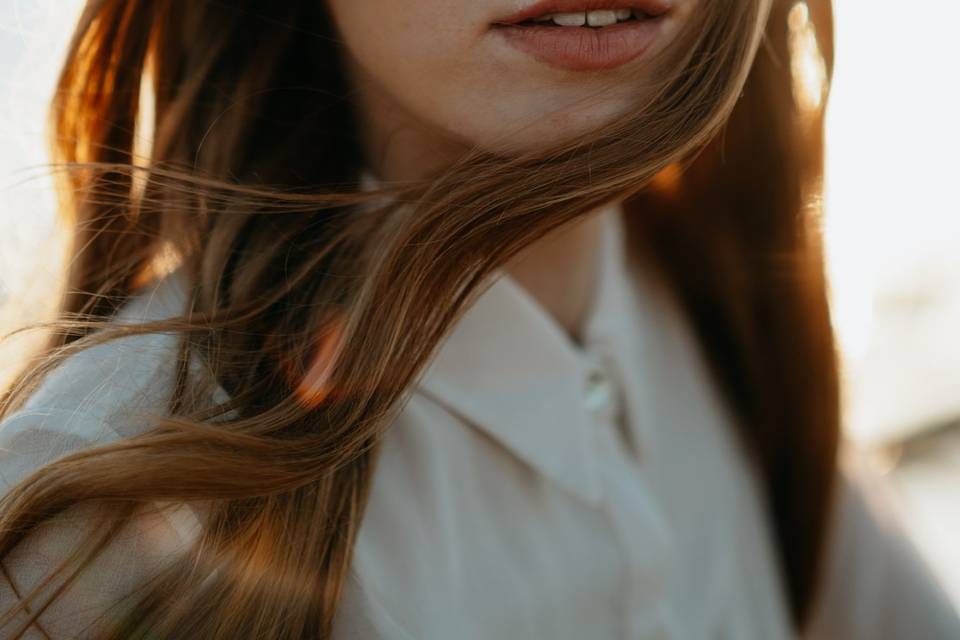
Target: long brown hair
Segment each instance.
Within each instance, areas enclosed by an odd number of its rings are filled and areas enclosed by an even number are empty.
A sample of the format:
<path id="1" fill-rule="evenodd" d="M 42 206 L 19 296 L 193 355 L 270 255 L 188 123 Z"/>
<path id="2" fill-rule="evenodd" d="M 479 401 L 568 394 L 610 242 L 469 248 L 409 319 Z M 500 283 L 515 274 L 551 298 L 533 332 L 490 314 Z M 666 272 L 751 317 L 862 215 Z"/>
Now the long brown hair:
<path id="1" fill-rule="evenodd" d="M 89 0 L 75 33 L 52 108 L 56 166 L 62 170 L 63 211 L 73 232 L 73 250 L 59 328 L 43 358 L 7 390 L 0 415 L 10 415 L 53 367 L 71 353 L 120 337 L 167 331 L 183 337 L 168 414 L 140 435 L 66 455 L 25 478 L 0 501 L 0 560 L 44 522 L 78 504 L 103 505 L 97 540 L 80 542 L 69 581 L 142 504 L 169 500 L 203 509 L 204 528 L 191 552 L 156 576 L 130 613 L 103 637 L 305 638 L 328 637 L 363 512 L 380 440 L 430 355 L 493 271 L 527 245 L 616 197 L 624 200 L 633 261 L 656 269 L 689 316 L 764 484 L 794 622 L 800 629 L 812 608 L 830 501 L 839 420 L 836 366 L 814 206 L 821 173 L 822 111 L 800 113 L 792 91 L 787 16 L 793 3 L 779 0 L 703 0 L 692 23 L 661 60 L 664 71 L 655 94 L 613 124 L 552 149 L 503 158 L 476 149 L 424 181 L 364 193 L 356 182 L 365 162 L 341 50 L 323 2 L 182 2 L 174 0 Z M 160 322 L 115 325 L 110 318 L 141 287 L 161 277 L 171 254 L 192 278 L 186 314 Z M 135 158 L 144 77 L 153 93 L 152 145 L 147 163 Z M 305 397 L 298 385 L 318 348 L 332 357 L 323 393 Z M 197 392 L 195 357 L 230 399 L 210 407 Z M 829 5 L 822 1 L 813 11 L 830 65 Z"/>

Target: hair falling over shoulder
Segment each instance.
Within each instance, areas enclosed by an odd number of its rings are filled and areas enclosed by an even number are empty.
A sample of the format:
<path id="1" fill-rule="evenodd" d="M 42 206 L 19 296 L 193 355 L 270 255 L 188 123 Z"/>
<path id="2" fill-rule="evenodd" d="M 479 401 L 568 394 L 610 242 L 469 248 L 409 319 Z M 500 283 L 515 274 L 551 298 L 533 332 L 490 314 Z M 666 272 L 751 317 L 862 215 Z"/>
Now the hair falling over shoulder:
<path id="1" fill-rule="evenodd" d="M 839 418 L 836 364 L 819 239 L 817 199 L 822 170 L 822 105 L 806 112 L 793 93 L 789 19 L 794 0 L 706 0 L 682 38 L 665 54 L 657 93 L 598 136 L 591 134 L 542 153 L 503 158 L 476 150 L 428 180 L 364 192 L 356 181 L 364 162 L 339 50 L 322 2 L 185 2 L 177 0 L 88 0 L 69 49 L 52 107 L 54 166 L 60 178 L 62 214 L 73 235 L 67 287 L 52 344 L 3 396 L 0 417 L 13 412 L 47 372 L 71 353 L 120 337 L 161 331 L 182 334 L 177 381 L 167 417 L 135 437 L 67 455 L 24 479 L 0 501 L 0 561 L 47 519 L 79 503 L 104 505 L 98 537 L 123 525 L 135 506 L 161 500 L 204 506 L 204 529 L 188 556 L 163 571 L 105 638 L 328 638 L 371 482 L 380 441 L 418 373 L 472 296 L 497 267 L 538 238 L 617 196 L 625 199 L 632 258 L 655 267 L 688 314 L 763 482 L 794 622 L 801 628 L 814 600 L 835 464 Z M 142 286 L 161 276 L 172 258 L 191 275 L 190 301 L 183 317 L 141 324 L 113 324 L 110 317 Z M 192 357 L 198 357 L 230 397 L 224 405 L 205 406 L 192 395 Z M 332 355 L 323 394 L 305 394 L 299 385 L 317 348 Z M 808 3 L 828 70 L 832 57 L 829 1 Z M 103 546 L 80 539 L 67 581 Z M 141 111 L 143 94 L 152 96 L 151 122 Z M 140 158 L 138 139 L 151 137 L 147 158 Z M 44 607 L 24 592 L 20 606 Z"/>

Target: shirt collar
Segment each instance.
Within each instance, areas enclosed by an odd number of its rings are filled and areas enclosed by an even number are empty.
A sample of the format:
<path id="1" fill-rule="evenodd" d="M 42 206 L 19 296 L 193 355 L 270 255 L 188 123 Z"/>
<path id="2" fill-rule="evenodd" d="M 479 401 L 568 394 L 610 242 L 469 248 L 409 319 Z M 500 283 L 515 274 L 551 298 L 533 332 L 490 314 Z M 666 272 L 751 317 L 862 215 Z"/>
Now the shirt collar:
<path id="1" fill-rule="evenodd" d="M 594 453 L 597 423 L 585 404 L 586 384 L 599 359 L 618 370 L 615 375 L 624 387 L 647 383 L 633 365 L 648 351 L 641 338 L 624 260 L 622 209 L 604 215 L 599 286 L 583 331 L 582 345 L 576 344 L 545 309 L 505 271 L 499 270 L 493 275 L 493 282 L 468 308 L 439 347 L 414 388 L 457 415 L 553 481 L 593 505 L 601 499 L 601 469 Z M 634 443 L 646 438 L 631 426 L 630 436 Z M 363 184 L 367 189 L 376 183 L 370 174 L 364 174 Z"/>

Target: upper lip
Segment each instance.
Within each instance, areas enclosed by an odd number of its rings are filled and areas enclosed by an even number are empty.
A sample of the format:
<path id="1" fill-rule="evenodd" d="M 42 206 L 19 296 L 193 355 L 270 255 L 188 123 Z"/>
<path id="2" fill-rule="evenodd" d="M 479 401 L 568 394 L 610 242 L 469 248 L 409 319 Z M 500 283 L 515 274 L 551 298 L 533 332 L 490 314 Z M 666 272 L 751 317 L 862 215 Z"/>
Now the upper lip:
<path id="1" fill-rule="evenodd" d="M 670 8 L 669 0 L 540 0 L 519 11 L 495 20 L 493 24 L 514 24 L 533 19 L 546 14 L 591 11 L 591 10 L 638 9 L 649 15 L 658 16 L 667 12 Z"/>

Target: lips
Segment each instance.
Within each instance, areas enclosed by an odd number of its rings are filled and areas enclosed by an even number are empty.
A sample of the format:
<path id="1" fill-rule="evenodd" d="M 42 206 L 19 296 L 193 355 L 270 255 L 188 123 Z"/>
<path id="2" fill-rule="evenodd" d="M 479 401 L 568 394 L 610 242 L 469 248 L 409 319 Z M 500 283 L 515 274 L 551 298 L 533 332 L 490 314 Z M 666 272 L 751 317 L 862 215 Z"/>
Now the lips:
<path id="1" fill-rule="evenodd" d="M 608 71 L 627 64 L 643 56 L 655 43 L 669 21 L 670 7 L 667 0 L 543 0 L 524 9 L 503 17 L 491 25 L 491 35 L 514 50 L 539 62 L 567 72 Z M 631 18 L 602 26 L 559 26 L 552 21 L 545 23 L 535 19 L 552 14 L 575 13 L 587 14 L 592 11 L 615 11 L 629 8 L 633 14 Z"/>
<path id="2" fill-rule="evenodd" d="M 503 16 L 493 21 L 493 26 L 512 26 L 544 15 L 556 13 L 572 13 L 599 10 L 632 9 L 639 10 L 651 17 L 657 17 L 668 13 L 671 7 L 668 0 L 541 0 L 513 14 Z"/>

